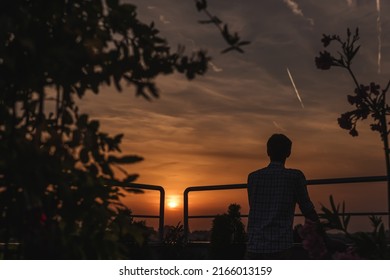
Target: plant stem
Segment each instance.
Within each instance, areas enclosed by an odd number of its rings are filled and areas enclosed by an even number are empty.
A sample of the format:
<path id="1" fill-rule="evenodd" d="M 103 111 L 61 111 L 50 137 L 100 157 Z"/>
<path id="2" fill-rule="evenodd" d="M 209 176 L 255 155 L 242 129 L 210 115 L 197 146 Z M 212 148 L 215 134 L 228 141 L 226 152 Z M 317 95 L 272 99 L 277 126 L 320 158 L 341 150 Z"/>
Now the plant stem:
<path id="1" fill-rule="evenodd" d="M 39 108 L 36 124 L 36 129 L 35 142 L 38 148 L 40 146 L 41 142 L 42 132 L 43 128 L 44 112 L 44 100 L 45 94 L 43 88 L 42 89 L 38 91 L 39 97 Z"/>
<path id="2" fill-rule="evenodd" d="M 355 84 L 356 88 L 358 88 L 359 90 L 360 87 L 358 82 L 353 72 L 350 67 L 346 67 L 346 68 L 351 76 Z"/>
<path id="3" fill-rule="evenodd" d="M 390 167 L 389 148 L 388 135 L 387 130 L 386 115 L 384 115 L 382 119 L 382 125 L 384 129 L 383 135 L 382 136 L 384 145 L 385 155 L 386 164 L 387 180 L 387 190 L 388 208 L 388 222 L 389 232 L 390 230 Z"/>
<path id="4" fill-rule="evenodd" d="M 387 182 L 387 188 L 388 210 L 388 229 L 390 232 L 390 162 L 388 134 L 388 132 L 386 114 L 386 93 L 389 88 L 390 84 L 390 80 L 387 86 L 383 91 L 383 95 L 382 112 L 381 116 L 382 134 L 382 139 L 384 144 L 385 158 L 386 162 Z"/>
<path id="5" fill-rule="evenodd" d="M 347 67 L 346 68 L 351 76 L 356 86 L 356 88 L 359 92 L 360 90 L 360 86 L 358 82 L 356 77 L 350 67 L 349 66 Z M 374 111 L 375 111 L 375 107 L 371 99 L 363 95 L 363 97 L 365 100 L 370 106 L 373 110 Z"/>

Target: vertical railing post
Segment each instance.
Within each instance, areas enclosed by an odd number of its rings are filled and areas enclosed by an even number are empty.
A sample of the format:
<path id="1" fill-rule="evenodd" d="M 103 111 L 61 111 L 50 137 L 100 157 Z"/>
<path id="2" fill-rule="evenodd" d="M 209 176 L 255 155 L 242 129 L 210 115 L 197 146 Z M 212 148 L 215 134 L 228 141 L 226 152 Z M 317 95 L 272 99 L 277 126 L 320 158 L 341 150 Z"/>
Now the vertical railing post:
<path id="1" fill-rule="evenodd" d="M 189 220 L 188 215 L 189 217 L 188 208 L 188 197 L 189 189 L 186 189 L 184 192 L 184 198 L 183 205 L 184 215 L 183 219 L 184 223 L 184 236 L 185 242 L 188 242 L 189 232 Z"/>
<path id="2" fill-rule="evenodd" d="M 158 234 L 160 242 L 163 242 L 164 235 L 164 231 L 165 213 L 164 214 L 165 208 L 165 191 L 163 187 L 161 186 L 150 185 L 134 183 L 132 183 L 128 185 L 137 189 L 142 189 L 158 191 L 160 192 L 160 199 L 159 216 L 147 215 L 133 215 L 133 217 L 138 217 L 155 218 L 159 218 L 159 225 Z"/>
<path id="3" fill-rule="evenodd" d="M 159 228 L 159 238 L 161 242 L 163 242 L 164 236 L 164 222 L 165 212 L 164 214 L 165 208 L 165 192 L 164 188 L 161 187 L 160 192 L 160 207 Z"/>

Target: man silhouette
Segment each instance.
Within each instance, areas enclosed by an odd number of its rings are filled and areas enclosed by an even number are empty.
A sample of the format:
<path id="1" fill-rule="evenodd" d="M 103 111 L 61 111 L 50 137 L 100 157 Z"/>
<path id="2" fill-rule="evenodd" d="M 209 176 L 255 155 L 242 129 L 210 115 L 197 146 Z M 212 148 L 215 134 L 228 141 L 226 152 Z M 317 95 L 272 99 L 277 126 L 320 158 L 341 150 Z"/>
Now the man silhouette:
<path id="1" fill-rule="evenodd" d="M 270 163 L 267 167 L 260 169 L 249 174 L 247 187 L 249 202 L 248 234 L 247 257 L 250 259 L 289 259 L 293 242 L 293 222 L 296 203 L 298 204 L 303 215 L 311 221 L 318 222 L 318 216 L 310 199 L 306 187 L 306 180 L 304 174 L 299 170 L 285 168 L 286 159 L 290 156 L 292 143 L 290 139 L 282 134 L 274 134 L 269 139 L 267 143 L 267 153 L 270 159 Z"/>

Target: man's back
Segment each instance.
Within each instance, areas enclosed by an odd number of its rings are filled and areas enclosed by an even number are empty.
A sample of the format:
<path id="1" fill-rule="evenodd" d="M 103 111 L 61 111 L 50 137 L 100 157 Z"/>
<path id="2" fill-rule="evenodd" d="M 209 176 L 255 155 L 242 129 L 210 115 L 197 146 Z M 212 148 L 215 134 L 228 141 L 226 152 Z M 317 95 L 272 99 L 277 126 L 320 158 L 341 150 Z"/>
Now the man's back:
<path id="1" fill-rule="evenodd" d="M 305 176 L 301 171 L 293 169 L 286 169 L 283 163 L 275 162 L 271 162 L 268 167 L 252 172 L 248 177 L 248 194 L 250 209 L 248 223 L 248 251 L 256 253 L 271 253 L 285 250 L 291 247 L 293 242 L 293 233 L 292 229 L 296 202 L 298 203 L 304 215 L 316 215 L 312 204 L 307 193 Z"/>

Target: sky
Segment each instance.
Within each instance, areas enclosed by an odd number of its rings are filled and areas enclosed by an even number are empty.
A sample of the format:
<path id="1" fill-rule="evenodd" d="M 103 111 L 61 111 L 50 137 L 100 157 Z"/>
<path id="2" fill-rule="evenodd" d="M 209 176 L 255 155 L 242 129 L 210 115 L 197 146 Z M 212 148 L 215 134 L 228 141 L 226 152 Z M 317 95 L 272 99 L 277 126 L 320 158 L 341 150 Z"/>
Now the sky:
<path id="1" fill-rule="evenodd" d="M 114 88 L 104 87 L 99 95 L 89 94 L 80 101 L 80 109 L 101 122 L 102 130 L 113 134 L 124 133 L 123 152 L 144 157 L 143 162 L 125 167 L 129 172 L 139 174 L 138 183 L 163 186 L 166 191 L 166 202 L 172 205 L 166 209 L 166 224 L 176 224 L 183 219 L 182 202 L 184 189 L 190 186 L 215 185 L 246 183 L 248 173 L 267 165 L 269 160 L 265 148 L 266 142 L 273 133 L 285 133 L 293 142 L 293 151 L 285 166 L 301 169 L 308 179 L 385 175 L 385 165 L 383 148 L 379 135 L 369 129 L 370 121 L 358 122 L 359 136 L 354 138 L 338 126 L 337 119 L 341 113 L 354 109 L 347 101 L 347 94 L 353 93 L 353 82 L 344 70 L 337 68 L 327 71 L 316 69 L 314 59 L 323 48 L 321 42 L 322 34 L 338 34 L 345 37 L 347 27 L 360 29 L 361 48 L 352 66 L 360 83 L 367 84 L 373 81 L 385 87 L 390 77 L 390 21 L 389 17 L 390 1 L 369 0 L 329 0 L 325 1 L 303 0 L 209 0 L 209 10 L 230 25 L 230 30 L 239 32 L 242 39 L 251 41 L 250 45 L 244 47 L 245 53 L 232 52 L 221 54 L 226 44 L 214 26 L 198 24 L 205 16 L 197 11 L 192 0 L 134 0 L 140 20 L 154 23 L 175 50 L 179 43 L 189 51 L 205 48 L 213 60 L 206 75 L 190 81 L 180 74 L 159 77 L 156 81 L 162 97 L 151 102 L 135 96 L 134 88 L 126 86 L 120 94 Z M 349 211 L 386 211 L 386 190 L 384 184 L 309 187 L 309 192 L 318 211 L 322 204 L 328 205 L 330 193 L 340 202 L 345 199 Z M 243 213 L 248 213 L 246 191 L 201 192 L 190 196 L 190 215 L 224 213 L 230 203 L 240 203 Z M 129 195 L 124 200 L 136 214 L 158 214 L 158 194 L 147 192 L 140 195 Z M 191 228 L 208 228 L 210 221 L 194 221 Z M 299 93 L 300 101 L 291 82 L 291 77 Z"/>

